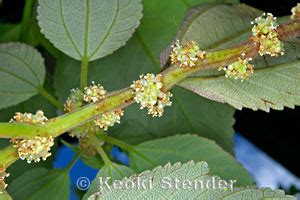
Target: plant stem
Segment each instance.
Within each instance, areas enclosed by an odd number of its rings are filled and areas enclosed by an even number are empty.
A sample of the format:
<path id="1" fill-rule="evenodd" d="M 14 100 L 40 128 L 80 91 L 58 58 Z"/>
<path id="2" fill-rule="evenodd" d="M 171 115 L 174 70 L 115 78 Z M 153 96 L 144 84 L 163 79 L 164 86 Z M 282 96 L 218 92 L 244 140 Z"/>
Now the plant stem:
<path id="1" fill-rule="evenodd" d="M 66 171 L 69 172 L 77 161 L 81 156 L 81 153 L 77 153 L 77 155 L 76 153 L 73 159 L 72 159 L 66 168 Z"/>
<path id="2" fill-rule="evenodd" d="M 8 168 L 6 167 L 8 167 L 13 163 L 19 159 L 18 153 L 15 147 L 14 148 L 12 144 L 8 146 L 3 149 L 0 150 L 0 167 Z"/>
<path id="3" fill-rule="evenodd" d="M 26 36 L 27 38 L 27 33 L 29 29 L 29 25 L 30 23 L 32 10 L 35 4 L 35 0 L 26 0 L 23 12 L 22 20 L 21 25 L 21 29 L 19 37 L 20 41 L 25 41 Z"/>
<path id="4" fill-rule="evenodd" d="M 39 93 L 51 103 L 58 109 L 63 110 L 63 107 L 61 103 L 52 95 L 42 87 L 38 88 Z"/>
<path id="5" fill-rule="evenodd" d="M 99 134 L 98 136 L 97 134 L 97 137 L 104 141 L 114 145 L 119 146 L 119 147 L 128 151 L 132 151 L 134 150 L 133 146 L 120 140 L 114 138 L 103 134 Z"/>
<path id="6" fill-rule="evenodd" d="M 96 117 L 102 114 L 118 108 L 123 108 L 133 103 L 134 96 L 130 88 L 125 88 L 125 89 L 108 94 L 107 98 L 99 102 L 87 105 L 76 111 L 51 119 L 43 125 L 39 124 L 34 125 L 18 123 L 11 124 L 9 123 L 0 123 L 0 138 L 34 138 L 35 135 L 46 136 L 51 135 L 55 137 L 74 128 L 92 120 Z M 257 55 L 258 49 L 258 44 L 254 44 L 250 37 L 249 40 L 237 46 L 226 49 L 214 51 L 215 52 L 207 52 L 205 59 L 197 61 L 196 66 L 188 69 L 183 69 L 177 66 L 172 66 L 161 73 L 163 76 L 163 90 L 167 91 L 168 90 L 177 83 L 193 73 L 208 69 L 215 69 L 221 66 L 227 65 L 235 61 L 243 53 L 245 53 L 245 57 L 249 57 L 253 58 Z M 294 21 L 281 25 L 278 29 L 279 35 L 282 40 L 292 36 L 296 36 L 300 34 L 300 21 Z M 83 63 L 83 68 L 87 68 L 87 61 Z M 83 82 L 86 82 L 86 75 L 85 77 Z"/>
<path id="7" fill-rule="evenodd" d="M 81 66 L 81 77 L 80 81 L 81 79 L 80 85 L 81 89 L 85 88 L 87 86 L 88 72 L 88 62 L 89 62 L 87 57 L 83 57 L 82 59 Z"/>
<path id="8" fill-rule="evenodd" d="M 101 141 L 99 141 L 99 140 L 95 135 L 91 134 L 90 133 L 89 138 L 90 142 L 92 143 L 94 147 L 100 155 L 103 160 L 106 166 L 107 164 L 107 166 L 111 165 L 111 162 L 106 153 L 102 147 L 101 145 Z"/>
<path id="9" fill-rule="evenodd" d="M 134 96 L 130 88 L 126 88 L 119 91 L 111 92 L 108 97 L 101 101 L 96 103 L 90 104 L 76 111 L 51 119 L 45 124 L 39 124 L 33 125 L 22 123 L 0 123 L 0 138 L 22 138 L 26 139 L 33 138 L 37 135 L 42 136 L 48 136 L 50 135 L 56 137 L 68 131 L 89 121 L 102 114 L 118 108 L 123 108 L 133 103 L 133 98 Z M 162 72 L 163 80 L 164 90 L 168 90 L 177 83 L 193 73 L 207 69 L 214 69 L 224 65 L 227 65 L 233 62 L 239 57 L 241 53 L 245 53 L 245 57 L 249 57 L 254 58 L 257 54 L 258 48 L 257 44 L 253 44 L 250 37 L 249 40 L 240 45 L 230 48 L 207 53 L 206 58 L 197 62 L 195 67 L 190 68 L 187 70 L 174 65 Z M 300 20 L 294 20 L 296 21 L 289 22 L 278 27 L 278 31 L 280 39 L 283 40 L 300 34 Z M 0 165 L 9 165 L 18 159 L 16 151 L 11 145 L 0 151 Z M 129 151 L 137 153 L 132 146 L 123 142 L 105 135 L 101 135 L 103 140 L 121 147 Z M 85 87 L 87 80 L 88 59 L 83 59 L 82 66 L 81 83 L 81 87 Z M 40 93 L 51 102 L 58 107 L 62 107 L 55 98 L 42 88 L 40 88 Z M 95 145 L 95 147 L 106 163 L 111 165 L 111 162 L 100 145 Z"/>
<path id="10" fill-rule="evenodd" d="M 134 146 L 131 145 L 122 141 L 106 135 L 102 134 L 96 136 L 100 138 L 104 141 L 114 145 L 118 146 L 122 149 L 127 151 L 131 153 L 133 153 L 139 156 L 144 159 L 144 160 L 148 162 L 155 167 L 157 164 L 152 161 L 152 160 L 148 158 L 144 155 L 135 149 Z"/>

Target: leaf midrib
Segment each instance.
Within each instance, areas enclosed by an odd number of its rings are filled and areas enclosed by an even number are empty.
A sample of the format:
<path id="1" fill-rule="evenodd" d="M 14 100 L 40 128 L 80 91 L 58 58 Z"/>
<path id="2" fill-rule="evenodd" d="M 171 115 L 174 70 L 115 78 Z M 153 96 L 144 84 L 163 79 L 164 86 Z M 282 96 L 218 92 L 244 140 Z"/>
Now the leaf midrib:
<path id="1" fill-rule="evenodd" d="M 70 33 L 66 24 L 65 21 L 63 14 L 63 11 L 62 0 L 59 0 L 60 8 L 60 13 L 62 24 L 67 35 L 71 43 L 76 51 L 80 58 L 82 58 L 82 56 L 79 50 L 79 49 L 73 39 L 71 33 Z"/>
<path id="2" fill-rule="evenodd" d="M 114 17 L 110 26 L 108 30 L 104 36 L 102 40 L 98 46 L 93 53 L 90 53 L 92 54 L 88 56 L 88 60 L 91 60 L 92 58 L 99 50 L 103 45 L 110 33 L 113 27 L 116 22 L 116 20 L 120 10 L 119 4 L 119 0 L 116 0 L 117 5 L 115 6 L 117 7 Z"/>
<path id="3" fill-rule="evenodd" d="M 27 69 L 28 67 L 28 70 L 32 73 L 36 80 L 39 86 L 43 85 L 42 84 L 40 81 L 40 79 L 39 79 L 37 74 L 35 72 L 31 67 L 29 63 L 26 62 L 22 59 L 17 56 L 14 55 L 8 52 L 0 52 L 0 54 L 6 55 L 11 57 L 17 60 L 23 64 Z M 32 85 L 36 86 L 35 84 L 30 82 Z M 4 69 L 2 68 L 0 68 L 0 69 Z"/>
<path id="4" fill-rule="evenodd" d="M 38 88 L 38 87 L 29 81 L 15 74 L 0 67 L 0 72 L 3 72 L 11 76 L 24 82 L 36 89 Z"/>
<path id="5" fill-rule="evenodd" d="M 88 57 L 87 53 L 88 45 L 88 37 L 89 23 L 90 7 L 90 0 L 86 0 L 86 18 L 85 22 L 86 22 L 85 26 L 84 41 L 84 53 L 83 57 L 86 58 Z"/>

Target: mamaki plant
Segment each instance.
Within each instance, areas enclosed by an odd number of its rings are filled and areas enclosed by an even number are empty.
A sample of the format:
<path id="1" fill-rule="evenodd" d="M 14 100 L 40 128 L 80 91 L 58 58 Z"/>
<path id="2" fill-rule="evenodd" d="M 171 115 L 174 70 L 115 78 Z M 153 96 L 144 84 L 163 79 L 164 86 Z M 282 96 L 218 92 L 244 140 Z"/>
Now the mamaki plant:
<path id="1" fill-rule="evenodd" d="M 1 28 L 0 43 L 0 98 L 1 120 L 6 122 L 0 123 L 0 199 L 69 199 L 70 191 L 69 171 L 77 160 L 81 159 L 88 165 L 99 169 L 99 173 L 82 198 L 87 199 L 269 199 L 296 199 L 282 191 L 265 188 L 256 188 L 250 175 L 235 159 L 233 153 L 233 115 L 235 109 L 247 108 L 269 112 L 270 109 L 280 110 L 300 105 L 300 63 L 299 59 L 300 3 L 291 9 L 291 16 L 279 18 L 234 0 L 218 1 L 192 0 L 188 1 L 128 0 L 84 0 L 80 1 L 66 0 L 26 0 L 24 9 L 23 18 L 20 24 L 8 25 Z M 71 148 L 77 154 L 66 169 L 52 169 L 52 163 L 59 141 Z M 109 154 L 114 145 L 129 155 L 129 166 L 123 165 Z M 152 187 L 139 188 L 126 186 L 128 182 L 134 187 L 138 180 L 150 181 Z M 165 177 L 187 184 L 164 186 L 161 182 Z M 79 143 L 69 144 L 60 137 L 65 133 L 72 137 Z M 108 178 L 109 182 L 102 187 L 99 180 Z M 199 189 L 193 183 L 209 183 Z M 219 184 L 217 188 L 212 186 L 216 180 Z M 182 27 L 176 27 L 182 22 Z"/>

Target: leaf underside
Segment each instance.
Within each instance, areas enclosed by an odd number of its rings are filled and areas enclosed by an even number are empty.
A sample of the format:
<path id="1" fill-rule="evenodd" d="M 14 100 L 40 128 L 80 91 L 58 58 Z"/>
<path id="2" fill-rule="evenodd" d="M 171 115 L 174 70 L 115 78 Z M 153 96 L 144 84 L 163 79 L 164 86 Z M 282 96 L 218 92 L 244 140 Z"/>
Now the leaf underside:
<path id="1" fill-rule="evenodd" d="M 223 73 L 216 70 L 209 70 L 195 74 L 181 82 L 177 85 L 192 91 L 200 95 L 213 100 L 229 104 L 238 109 L 242 109 L 244 107 L 256 110 L 260 109 L 268 112 L 270 108 L 278 110 L 282 110 L 285 106 L 293 109 L 295 105 L 300 105 L 300 67 L 299 63 L 300 51 L 299 39 L 296 38 L 285 41 L 285 55 L 277 58 L 266 56 L 257 58 L 253 62 L 255 69 L 254 75 L 247 80 L 243 81 L 229 79 L 225 78 Z M 196 40 L 202 50 L 215 50 L 230 47 L 246 40 L 250 35 L 252 26 L 250 22 L 262 12 L 246 5 L 219 5 L 215 6 L 197 7 L 192 10 L 192 15 L 180 31 L 178 38 L 184 42 L 191 40 Z M 286 21 L 284 19 L 279 21 Z"/>
<path id="2" fill-rule="evenodd" d="M 0 87 L 0 103 L 1 101 L 0 109 L 3 108 L 18 104 L 30 98 L 38 93 L 38 88 L 42 87 L 44 80 L 45 76 L 45 72 L 44 61 L 39 52 L 33 48 L 27 45 L 19 43 L 9 43 L 5 44 L 0 44 L 0 78 L 1 82 Z"/>
<path id="3" fill-rule="evenodd" d="M 208 164 L 205 162 L 197 162 L 191 161 L 185 164 L 179 163 L 172 165 L 169 163 L 162 167 L 161 166 L 157 167 L 151 171 L 146 171 L 138 175 L 134 175 L 127 179 L 123 179 L 122 184 L 124 185 L 123 189 L 110 187 L 112 188 L 105 187 L 101 190 L 101 194 L 95 194 L 89 197 L 90 200 L 99 199 L 247 199 L 251 200 L 262 199 L 295 199 L 295 197 L 285 195 L 283 191 L 279 190 L 272 191 L 271 189 L 267 188 L 258 189 L 250 187 L 248 188 L 235 188 L 233 184 L 233 191 L 228 185 L 225 190 L 223 186 L 215 185 L 216 187 L 212 189 L 213 185 L 209 183 L 214 179 L 217 184 L 221 180 L 220 178 L 212 175 L 209 172 Z M 144 189 L 137 189 L 137 187 L 125 187 L 125 184 L 130 182 L 133 182 L 132 185 L 138 186 L 138 182 L 146 182 Z M 208 185 L 208 187 L 201 187 L 200 181 L 201 182 Z M 169 187 L 163 180 L 173 184 Z M 175 187 L 175 179 L 178 180 L 178 187 Z M 149 180 L 152 180 L 152 187 L 150 187 Z M 194 184 L 198 181 L 198 185 Z M 192 184 L 187 184 L 188 181 Z M 185 188 L 183 185 L 185 181 Z"/>
<path id="4" fill-rule="evenodd" d="M 134 172 L 132 169 L 126 166 L 113 163 L 109 163 L 111 164 L 109 166 L 105 165 L 104 167 L 100 169 L 96 177 L 91 184 L 90 188 L 89 189 L 85 194 L 83 198 L 85 200 L 90 196 L 97 192 L 102 185 L 100 185 L 100 178 L 105 181 L 107 177 L 108 178 L 111 180 L 107 183 L 111 183 L 112 180 L 122 180 L 123 178 L 131 176 Z"/>
<path id="5" fill-rule="evenodd" d="M 142 7 L 141 0 L 84 0 L 40 0 L 38 10 L 38 20 L 41 31 L 55 46 L 66 54 L 77 60 L 81 60 L 84 58 L 90 61 L 103 57 L 111 53 L 125 44 L 127 40 L 131 37 L 139 22 L 142 16 Z"/>

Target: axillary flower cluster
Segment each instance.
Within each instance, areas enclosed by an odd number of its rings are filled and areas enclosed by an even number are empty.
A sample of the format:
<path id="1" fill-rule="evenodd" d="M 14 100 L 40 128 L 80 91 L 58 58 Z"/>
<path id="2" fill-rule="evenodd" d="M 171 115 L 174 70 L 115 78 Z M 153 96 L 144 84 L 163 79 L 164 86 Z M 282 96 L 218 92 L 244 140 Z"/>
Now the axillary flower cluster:
<path id="1" fill-rule="evenodd" d="M 259 51 L 258 51 L 261 56 L 266 55 L 275 56 L 279 56 L 284 54 L 284 46 L 283 42 L 279 40 L 278 34 L 276 29 L 278 26 L 276 19 L 271 13 L 264 13 L 263 15 L 255 19 L 255 21 L 251 23 L 255 25 L 252 29 L 253 37 L 254 35 L 253 40 L 255 43 L 259 43 Z"/>
<path id="2" fill-rule="evenodd" d="M 170 56 L 172 64 L 178 65 L 183 68 L 186 68 L 195 66 L 198 59 L 204 59 L 205 57 L 206 52 L 200 49 L 196 42 L 194 41 L 190 41 L 183 45 L 180 44 L 179 40 L 177 40 L 175 44 L 170 47 L 172 47 L 172 51 Z"/>
<path id="3" fill-rule="evenodd" d="M 84 88 L 83 90 L 77 89 L 73 89 L 70 94 L 65 104 L 64 103 L 64 108 L 65 112 L 71 112 L 84 106 L 90 103 L 94 103 L 104 99 L 107 92 L 100 84 L 96 84 L 92 81 L 92 85 Z M 100 128 L 106 131 L 110 127 L 116 123 L 120 123 L 121 116 L 123 116 L 124 110 L 118 109 L 113 111 L 103 114 L 96 118 L 94 122 L 91 122 L 77 128 L 70 132 L 70 136 L 81 138 L 87 136 L 87 133 L 92 132 L 99 132 Z"/>
<path id="4" fill-rule="evenodd" d="M 173 95 L 169 92 L 163 92 L 162 90 L 163 86 L 162 81 L 162 75 L 160 74 L 156 75 L 152 74 L 147 74 L 145 75 L 141 75 L 139 80 L 134 81 L 131 87 L 135 96 L 134 99 L 136 102 L 140 104 L 140 109 L 147 108 L 148 110 L 148 114 L 151 114 L 153 117 L 157 116 L 161 117 L 164 112 L 164 107 L 169 106 L 171 106 L 172 102 L 171 103 L 170 98 Z"/>
<path id="5" fill-rule="evenodd" d="M 224 70 L 225 72 L 225 76 L 226 78 L 239 79 L 242 81 L 249 78 L 253 73 L 253 71 L 254 65 L 248 63 L 253 59 L 251 58 L 244 58 L 245 54 L 243 54 L 237 59 L 239 60 L 225 67 L 221 67 L 218 69 L 219 71 Z"/>
<path id="6" fill-rule="evenodd" d="M 51 157 L 51 151 L 50 153 L 51 148 L 54 144 L 54 140 L 52 136 L 43 137 L 37 136 L 36 136 L 32 139 L 11 139 L 11 143 L 12 142 L 14 147 L 17 148 L 18 154 L 20 158 L 20 159 L 25 160 L 29 163 L 33 162 L 39 162 L 42 158 L 42 160 L 46 160 L 50 155 Z M 16 113 L 14 117 L 10 122 L 11 123 L 18 123 L 39 124 L 44 124 L 48 119 L 43 115 L 45 114 L 41 111 L 37 111 L 36 114 L 26 113 Z"/>

